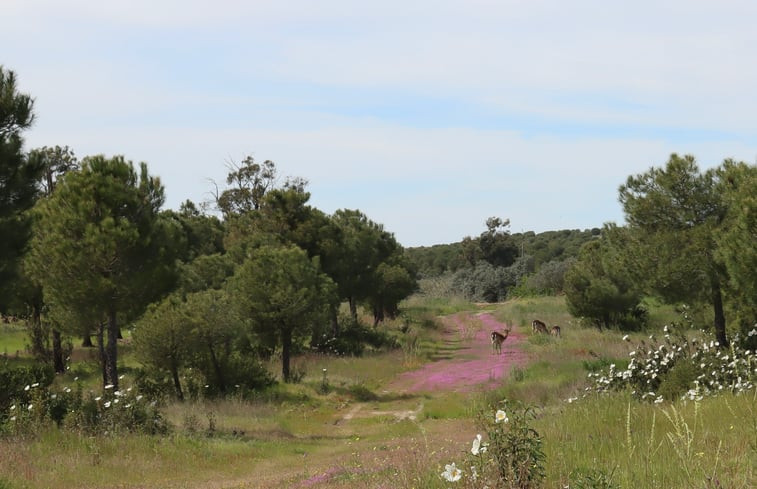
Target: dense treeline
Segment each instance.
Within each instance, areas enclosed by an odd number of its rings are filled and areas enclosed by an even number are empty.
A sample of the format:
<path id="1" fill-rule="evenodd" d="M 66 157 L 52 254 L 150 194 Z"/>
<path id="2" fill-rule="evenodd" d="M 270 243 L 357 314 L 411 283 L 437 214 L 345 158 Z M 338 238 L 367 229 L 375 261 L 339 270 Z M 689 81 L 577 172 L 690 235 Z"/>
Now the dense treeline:
<path id="1" fill-rule="evenodd" d="M 215 206 L 222 217 L 212 216 L 189 200 L 178 211 L 163 210 L 164 188 L 159 178 L 150 174 L 146 162 L 136 166 L 122 156 L 93 155 L 78 160 L 69 147 L 40 148 L 24 152 L 22 134 L 33 122 L 33 98 L 17 91 L 14 73 L 0 68 L 0 227 L 3 237 L 0 253 L 0 313 L 26 318 L 34 356 L 63 373 L 74 338 L 97 348 L 104 386 L 119 389 L 118 343 L 124 326 L 132 331 L 135 352 L 144 367 L 138 374 L 144 388 L 170 389 L 182 400 L 188 387 L 181 382 L 187 371 L 200 372 L 194 383 L 208 386 L 205 395 L 225 395 L 231 386 L 255 389 L 269 385 L 274 379 L 261 365 L 261 360 L 280 353 L 282 380 L 291 381 L 290 357 L 306 348 L 338 353 L 360 354 L 367 341 L 379 345 L 383 340 L 361 323 L 357 307 L 363 307 L 377 324 L 398 314 L 398 303 L 416 289 L 416 271 L 392 234 L 358 210 L 342 209 L 329 216 L 308 204 L 307 182 L 301 178 L 280 179 L 276 165 L 270 161 L 259 163 L 250 157 L 230 165 L 225 189 L 216 187 Z M 349 314 L 339 314 L 341 303 L 349 304 Z"/>
<path id="2" fill-rule="evenodd" d="M 493 217 L 486 222 L 487 229 L 476 237 L 466 237 L 460 242 L 429 247 L 407 248 L 406 255 L 419 271 L 420 276 L 426 278 L 440 278 L 448 280 L 451 293 L 461 295 L 473 301 L 497 302 L 513 296 L 555 294 L 563 292 L 564 273 L 575 260 L 582 246 L 587 242 L 599 237 L 600 229 L 551 231 L 540 233 L 529 232 L 512 234 L 507 230 L 509 221 Z"/>
<path id="3" fill-rule="evenodd" d="M 102 368 L 102 384 L 119 387 L 118 341 L 125 327 L 132 333 L 143 386 L 172 391 L 179 399 L 203 385 L 208 395 L 226 395 L 232 385 L 256 390 L 273 382 L 273 376 L 261 366 L 261 360 L 280 354 L 282 380 L 294 380 L 290 358 L 305 349 L 358 355 L 368 343 L 377 346 L 391 342 L 374 330 L 381 321 L 398 315 L 400 302 L 418 289 L 417 278 L 446 281 L 448 293 L 476 301 L 495 302 L 522 295 L 565 294 L 570 313 L 600 327 L 642 328 L 646 319 L 645 301 L 652 299 L 692 309 L 707 319 L 723 347 L 734 333 L 746 334 L 757 321 L 757 167 L 730 160 L 702 173 L 693 157 L 672 155 L 666 165 L 629 178 L 618 190 L 627 225 L 605 224 L 602 228 L 510 234 L 508 219 L 490 217 L 480 235 L 449 244 L 403 250 L 392 234 L 358 210 L 342 209 L 329 215 L 311 206 L 305 178 L 281 178 L 273 161 L 256 162 L 251 156 L 229 166 L 225 186 L 215 187 L 214 214 L 188 200 L 177 210 L 163 210 L 164 187 L 144 162 L 136 166 L 124 157 L 96 155 L 78 159 L 69 147 L 45 147 L 24 151 L 22 135 L 33 123 L 33 98 L 17 90 L 14 73 L 0 69 L 0 313 L 27 318 L 31 350 L 41 362 L 62 373 L 74 340 L 95 348 Z M 361 323 L 360 307 L 372 320 L 374 328 Z"/>

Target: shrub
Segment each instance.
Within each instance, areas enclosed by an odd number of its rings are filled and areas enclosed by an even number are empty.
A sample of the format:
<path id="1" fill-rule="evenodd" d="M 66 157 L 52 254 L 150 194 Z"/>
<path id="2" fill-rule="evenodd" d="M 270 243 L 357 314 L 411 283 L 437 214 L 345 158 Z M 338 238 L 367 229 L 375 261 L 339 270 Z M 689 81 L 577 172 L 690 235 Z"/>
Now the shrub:
<path id="1" fill-rule="evenodd" d="M 103 393 L 97 396 L 91 392 L 84 394 L 79 383 L 75 389 L 66 387 L 58 391 L 51 391 L 44 387 L 30 388 L 28 398 L 15 401 L 6 412 L 5 430 L 18 435 L 35 432 L 39 427 L 53 423 L 61 427 L 80 431 L 90 434 L 107 434 L 121 432 L 139 432 L 153 434 L 166 432 L 168 427 L 154 402 L 148 401 L 131 387 L 121 391 L 115 391 L 107 386 Z"/>
<path id="2" fill-rule="evenodd" d="M 30 366 L 18 366 L 12 365 L 6 360 L 1 360 L 0 365 L 0 408 L 0 422 L 6 417 L 9 407 L 15 403 L 21 403 L 28 404 L 35 389 L 45 388 L 53 383 L 54 375 L 54 371 L 51 366 L 42 364 L 37 364 Z"/>
<path id="3" fill-rule="evenodd" d="M 464 470 L 457 468 L 455 464 L 447 465 L 441 477 L 451 482 L 463 479 L 471 486 L 480 487 L 503 487 L 525 489 L 540 487 L 545 475 L 545 457 L 542 447 L 542 437 L 529 425 L 536 415 L 534 409 L 519 402 L 505 400 L 499 403 L 496 410 L 488 409 L 478 414 L 478 424 L 487 434 L 485 438 L 479 434 L 474 438 Z"/>
<path id="4" fill-rule="evenodd" d="M 746 349 L 742 338 L 735 335 L 728 349 L 723 348 L 713 339 L 701 341 L 687 339 L 682 324 L 674 324 L 664 328 L 664 341 L 659 342 L 653 334 L 649 338 L 649 343 L 644 341 L 633 351 L 629 353 L 630 361 L 626 368 L 616 368 L 616 364 L 611 364 L 608 370 L 588 374 L 594 384 L 588 389 L 601 392 L 630 388 L 634 396 L 660 403 L 667 399 L 681 397 L 695 400 L 724 391 L 739 393 L 754 390 L 757 374 L 754 368 L 757 363 L 757 356 L 753 350 Z M 757 335 L 756 327 L 753 334 Z"/>

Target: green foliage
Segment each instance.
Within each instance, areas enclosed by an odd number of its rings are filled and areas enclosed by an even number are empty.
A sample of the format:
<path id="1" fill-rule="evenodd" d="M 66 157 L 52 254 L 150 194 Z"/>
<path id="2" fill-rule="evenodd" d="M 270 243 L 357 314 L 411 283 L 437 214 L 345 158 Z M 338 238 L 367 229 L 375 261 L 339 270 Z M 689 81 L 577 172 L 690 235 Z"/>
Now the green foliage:
<path id="1" fill-rule="evenodd" d="M 613 483 L 613 473 L 607 474 L 603 469 L 577 469 L 571 472 L 570 479 L 571 483 L 570 487 L 577 489 L 615 489 L 619 487 Z"/>
<path id="2" fill-rule="evenodd" d="M 607 370 L 588 374 L 593 380 L 593 390 L 600 392 L 630 388 L 635 397 L 657 403 L 681 398 L 697 400 L 724 392 L 747 392 L 754 389 L 757 381 L 754 369 L 757 359 L 754 351 L 744 348 L 741 339 L 737 336 L 728 349 L 724 349 L 714 340 L 703 340 L 689 339 L 685 333 L 687 328 L 681 324 L 675 324 L 664 328 L 664 341 L 658 342 L 653 334 L 648 343 L 644 341 L 629 353 L 630 361 L 627 366 L 618 368 L 612 363 Z M 757 329 L 753 329 L 751 335 L 757 335 Z"/>
<path id="3" fill-rule="evenodd" d="M 294 344 L 303 342 L 319 324 L 326 321 L 328 305 L 332 302 L 335 291 L 334 283 L 319 271 L 317 261 L 311 261 L 303 250 L 296 247 L 262 247 L 239 267 L 228 283 L 228 290 L 234 304 L 241 316 L 250 320 L 251 332 L 259 343 L 273 347 L 282 346 L 282 375 L 285 382 L 290 380 L 290 358 Z"/>
<path id="4" fill-rule="evenodd" d="M 715 335 L 721 344 L 727 345 L 724 291 L 730 278 L 718 252 L 718 236 L 728 229 L 726 215 L 739 212 L 729 210 L 739 204 L 739 199 L 733 199 L 734 193 L 725 190 L 730 186 L 721 182 L 730 177 L 735 184 L 730 187 L 739 187 L 734 172 L 727 171 L 738 166 L 727 160 L 722 167 L 701 173 L 692 155 L 680 156 L 673 153 L 663 168 L 652 168 L 646 173 L 629 177 L 625 185 L 621 186 L 619 198 L 624 210 L 630 231 L 636 238 L 627 253 L 639 280 L 670 302 L 707 303 L 713 307 Z M 754 268 L 749 268 L 748 274 L 754 277 Z M 748 166 L 742 163 L 745 173 Z M 742 239 L 749 236 L 738 236 Z"/>
<path id="5" fill-rule="evenodd" d="M 349 393 L 356 401 L 361 402 L 370 402 L 378 400 L 379 396 L 377 395 L 363 384 L 358 383 L 356 384 L 351 384 L 347 389 Z"/>
<path id="6" fill-rule="evenodd" d="M 217 196 L 217 205 L 227 219 L 233 216 L 247 213 L 253 210 L 258 210 L 266 193 L 274 188 L 277 175 L 275 164 L 271 161 L 267 160 L 262 163 L 255 163 L 253 156 L 248 156 L 239 164 L 229 162 L 229 171 L 226 182 L 230 187 Z"/>
<path id="7" fill-rule="evenodd" d="M 471 467 L 471 475 L 463 474 L 467 482 L 476 487 L 503 487 L 524 489 L 542 487 L 542 482 L 545 476 L 545 468 L 546 458 L 542 447 L 543 443 L 542 437 L 531 425 L 536 416 L 533 408 L 516 401 L 503 400 L 494 409 L 487 409 L 480 412 L 477 417 L 477 424 L 487 435 L 478 435 L 473 442 L 466 466 Z M 442 473 L 442 477 L 450 479 Z"/>
<path id="8" fill-rule="evenodd" d="M 168 427 L 155 403 L 148 401 L 131 387 L 123 391 L 115 390 L 112 385 L 106 386 L 102 394 L 96 396 L 91 392 L 85 394 L 80 383 L 73 389 L 66 387 L 60 390 L 50 390 L 43 386 L 29 389 L 26 397 L 14 401 L 4 425 L 5 429 L 16 435 L 38 432 L 45 426 L 51 423 L 64 428 L 78 431 L 91 435 L 110 435 L 118 433 L 135 432 L 151 434 L 166 434 Z"/>
<path id="9" fill-rule="evenodd" d="M 132 163 L 119 156 L 109 159 L 102 156 L 84 158 L 81 170 L 67 173 L 54 193 L 35 208 L 36 222 L 29 263 L 30 274 L 43 286 L 47 305 L 79 320 L 73 323 L 99 324 L 106 319 L 108 333 L 104 368 L 109 382 L 118 386 L 117 355 L 118 316 L 135 316 L 149 303 L 172 286 L 175 251 L 174 227 L 158 218 L 158 211 L 164 200 L 163 188 L 158 179 L 150 176 L 143 162 L 138 175 Z"/>
<path id="10" fill-rule="evenodd" d="M 341 328 L 336 336 L 330 335 L 323 335 L 318 337 L 316 342 L 311 343 L 311 347 L 321 352 L 339 356 L 349 356 L 360 357 L 364 352 L 367 345 L 376 350 L 383 348 L 391 348 L 396 347 L 396 342 L 387 332 L 371 328 L 359 321 L 353 321 L 350 317 L 340 316 L 340 324 L 346 324 L 346 326 Z"/>
<path id="11" fill-rule="evenodd" d="M 41 389 L 51 385 L 54 379 L 54 372 L 49 365 L 39 364 L 35 364 L 30 366 L 16 365 L 11 364 L 6 358 L 0 361 L 0 387 L 0 421 L 8 414 L 8 409 L 14 402 L 23 403 L 28 403 L 35 389 Z"/>
<path id="12" fill-rule="evenodd" d="M 566 303 L 571 314 L 575 316 L 588 318 L 601 328 L 616 325 L 626 329 L 636 329 L 642 325 L 644 317 L 642 310 L 637 308 L 642 298 L 641 291 L 625 268 L 622 255 L 624 243 L 628 240 L 625 229 L 606 225 L 601 239 L 588 242 L 582 249 L 577 260 L 565 274 L 565 285 Z"/>
<path id="13" fill-rule="evenodd" d="M 757 240 L 757 166 L 726 160 L 719 170 L 718 190 L 726 203 L 727 211 L 724 221 L 723 232 L 716 235 L 718 250 L 718 256 L 722 258 L 729 278 L 728 293 L 731 309 L 729 313 L 743 336 L 757 321 L 757 249 L 754 245 Z M 757 350 L 757 337 L 750 347 Z"/>
<path id="14" fill-rule="evenodd" d="M 577 258 L 571 257 L 561 261 L 552 261 L 545 263 L 535 272 L 522 281 L 518 288 L 518 292 L 512 290 L 511 295 L 517 296 L 534 295 L 555 295 L 564 291 L 564 280 L 566 272 L 575 264 Z"/>
<path id="15" fill-rule="evenodd" d="M 474 302 L 488 302 L 492 303 L 502 301 L 507 297 L 509 292 L 527 272 L 528 258 L 519 259 L 512 265 L 508 267 L 496 267 L 484 261 L 478 262 L 474 268 L 467 268 L 459 270 L 455 275 L 452 282 L 452 288 L 461 294 L 467 299 Z"/>
<path id="16" fill-rule="evenodd" d="M 30 236 L 30 220 L 26 211 L 33 205 L 38 194 L 37 182 L 42 173 L 42 165 L 37 161 L 26 158 L 23 153 L 23 141 L 22 132 L 30 127 L 34 119 L 33 110 L 33 99 L 28 95 L 17 92 L 15 72 L 4 69 L 0 64 L 0 237 L 0 310 L 5 310 L 7 304 L 3 303 L 11 294 L 8 288 L 12 279 L 16 276 L 18 264 Z"/>

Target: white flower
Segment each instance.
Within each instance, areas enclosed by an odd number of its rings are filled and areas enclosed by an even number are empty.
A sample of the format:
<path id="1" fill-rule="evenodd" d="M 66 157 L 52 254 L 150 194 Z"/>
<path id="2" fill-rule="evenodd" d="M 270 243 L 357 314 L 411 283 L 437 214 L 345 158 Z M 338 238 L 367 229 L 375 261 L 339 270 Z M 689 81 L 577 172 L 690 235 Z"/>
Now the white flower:
<path id="1" fill-rule="evenodd" d="M 471 452 L 473 455 L 477 455 L 480 453 L 481 449 L 481 444 L 482 436 L 478 433 L 475 438 L 472 445 Z"/>
<path id="2" fill-rule="evenodd" d="M 115 398 L 117 399 L 114 399 L 113 403 L 116 404 L 119 402 L 119 399 Z"/>
<path id="3" fill-rule="evenodd" d="M 32 386 L 30 387 L 35 388 L 39 386 L 39 383 L 34 383 L 30 385 Z"/>
<path id="4" fill-rule="evenodd" d="M 440 475 L 450 482 L 454 482 L 459 481 L 462 475 L 462 471 L 456 467 L 455 463 L 445 465 L 445 471 Z"/>
<path id="5" fill-rule="evenodd" d="M 622 339 L 624 340 L 622 341 L 630 341 L 629 336 L 630 335 L 624 335 Z"/>
<path id="6" fill-rule="evenodd" d="M 27 409 L 30 411 L 33 409 L 33 404 L 29 404 Z"/>
<path id="7" fill-rule="evenodd" d="M 99 396 L 94 399 L 96 402 L 101 400 L 101 396 Z"/>
<path id="8" fill-rule="evenodd" d="M 110 401 L 106 401 L 104 404 L 105 409 L 106 408 L 109 408 L 111 406 L 111 402 Z"/>
<path id="9" fill-rule="evenodd" d="M 111 389 L 115 386 L 113 384 L 109 384 L 105 386 L 104 385 L 104 389 Z"/>
<path id="10" fill-rule="evenodd" d="M 140 401 L 143 397 L 142 395 L 137 395 L 136 400 L 136 401 Z"/>
<path id="11" fill-rule="evenodd" d="M 70 393 L 71 391 L 72 390 L 68 387 L 67 387 L 63 390 L 67 393 Z"/>
<path id="12" fill-rule="evenodd" d="M 495 415 L 495 422 L 497 423 L 502 422 L 506 423 L 510 421 L 506 414 L 503 410 L 498 410 Z"/>
<path id="13" fill-rule="evenodd" d="M 121 380 L 124 378 L 124 375 L 121 375 L 118 377 L 120 381 Z"/>
<path id="14" fill-rule="evenodd" d="M 51 399 L 55 399 L 57 398 L 57 394 L 52 394 L 51 397 Z"/>
<path id="15" fill-rule="evenodd" d="M 24 389 L 25 391 L 29 391 L 30 387 L 30 385 L 26 385 Z"/>
<path id="16" fill-rule="evenodd" d="M 11 411 L 15 410 L 16 406 L 15 404 L 11 406 L 10 409 Z"/>
<path id="17" fill-rule="evenodd" d="M 11 421 L 15 421 L 16 420 L 16 416 L 12 416 L 10 419 Z"/>

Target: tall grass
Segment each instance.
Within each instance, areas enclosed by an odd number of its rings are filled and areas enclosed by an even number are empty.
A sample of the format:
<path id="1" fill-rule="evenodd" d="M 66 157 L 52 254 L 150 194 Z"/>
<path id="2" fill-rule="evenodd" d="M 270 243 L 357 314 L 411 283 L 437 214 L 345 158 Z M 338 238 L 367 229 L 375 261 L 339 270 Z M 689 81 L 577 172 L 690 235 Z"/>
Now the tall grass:
<path id="1" fill-rule="evenodd" d="M 757 398 L 755 393 L 740 396 L 726 395 L 697 402 L 678 402 L 666 405 L 639 404 L 624 393 L 614 395 L 590 397 L 570 404 L 562 404 L 545 411 L 534 427 L 544 436 L 548 464 L 547 487 L 565 487 L 581 473 L 600 472 L 611 478 L 617 488 L 751 488 L 757 485 Z"/>
<path id="2" fill-rule="evenodd" d="M 495 317 L 499 320 L 511 325 L 530 330 L 532 321 L 538 319 L 544 322 L 550 327 L 554 325 L 560 325 L 563 331 L 574 329 L 577 325 L 576 320 L 571 317 L 565 306 L 565 300 L 563 296 L 518 298 L 497 306 Z"/>

